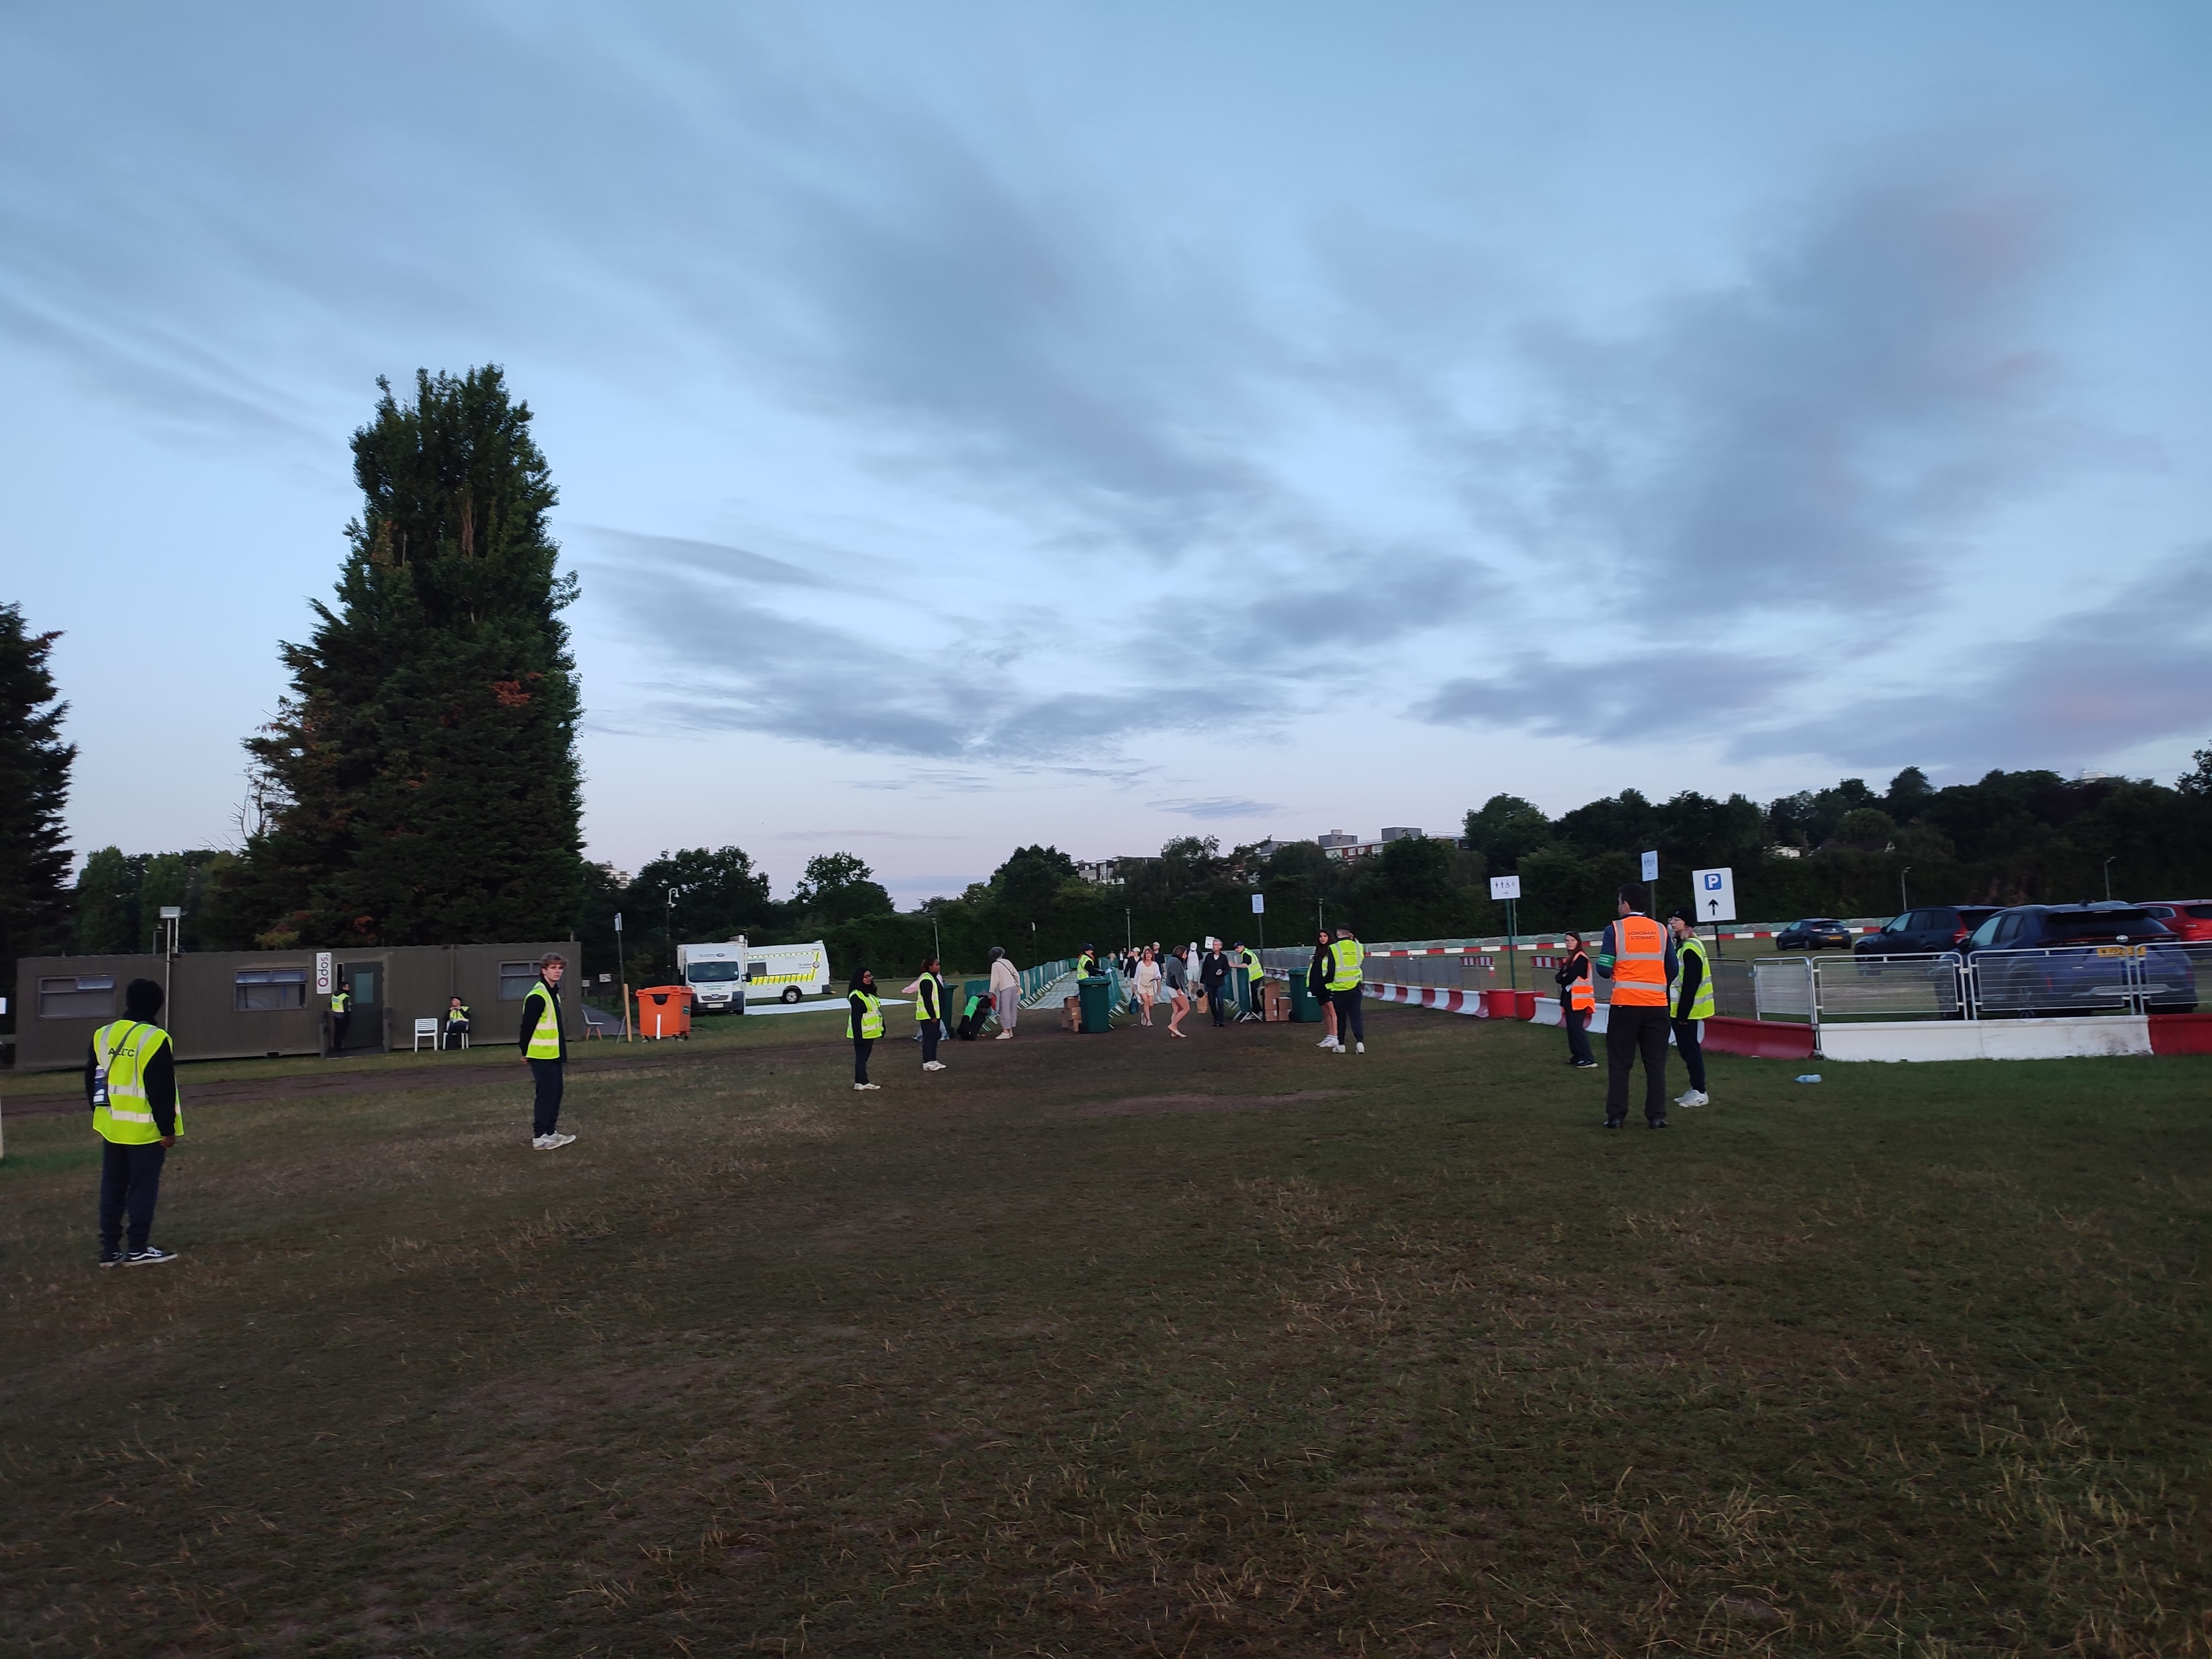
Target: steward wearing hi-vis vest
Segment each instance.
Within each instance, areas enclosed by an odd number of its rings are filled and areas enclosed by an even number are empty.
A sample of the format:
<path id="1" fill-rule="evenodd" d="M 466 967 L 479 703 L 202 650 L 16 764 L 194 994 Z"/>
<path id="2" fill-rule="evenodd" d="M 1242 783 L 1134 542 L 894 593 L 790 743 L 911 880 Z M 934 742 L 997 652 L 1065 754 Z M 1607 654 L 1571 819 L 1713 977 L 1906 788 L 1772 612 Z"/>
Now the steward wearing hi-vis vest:
<path id="1" fill-rule="evenodd" d="M 1667 1127 L 1664 1075 L 1669 1030 L 1669 986 L 1675 975 L 1675 949 L 1668 930 L 1644 913 L 1650 902 L 1648 890 L 1638 882 L 1623 886 L 1619 894 L 1619 919 L 1605 930 L 1596 960 L 1597 974 L 1613 981 L 1607 1030 L 1608 1073 L 1606 1107 L 1606 1127 L 1617 1129 L 1626 1120 L 1630 1076 L 1639 1054 L 1645 1070 L 1645 1117 L 1653 1128 Z"/>
<path id="2" fill-rule="evenodd" d="M 1676 971 L 1671 983 L 1674 1039 L 1689 1074 L 1690 1088 L 1675 1103 L 1692 1108 L 1710 1103 L 1705 1090 L 1706 1073 L 1702 1050 L 1703 1021 L 1715 1017 L 1716 1003 L 1712 969 L 1703 942 L 1697 935 L 1695 913 L 1685 907 L 1672 913 L 1668 925 L 1677 953 Z"/>
<path id="3" fill-rule="evenodd" d="M 884 1027 L 880 997 L 872 970 L 862 967 L 853 975 L 848 994 L 848 1030 L 854 1049 L 854 1090 L 877 1090 L 882 1086 L 872 1083 L 867 1076 L 868 1056 L 874 1042 L 884 1036 Z"/>
<path id="4" fill-rule="evenodd" d="M 534 1150 L 554 1150 L 574 1142 L 574 1135 L 560 1133 L 557 1127 L 563 1094 L 566 1047 L 558 988 L 565 974 L 565 958 L 550 952 L 539 961 L 539 976 L 523 999 L 518 1042 L 522 1059 L 532 1073 L 534 1088 L 532 1145 Z"/>
<path id="5" fill-rule="evenodd" d="M 345 1047 L 350 1013 L 351 996 L 346 986 L 342 980 L 331 994 L 329 1006 L 331 1025 L 331 1049 L 334 1054 Z"/>
<path id="6" fill-rule="evenodd" d="M 150 1244 L 149 1235 L 167 1150 L 182 1133 L 180 1101 L 175 1079 L 173 1050 L 168 1034 L 154 1023 L 165 997 L 158 983 L 141 979 L 126 987 L 125 1018 L 98 1028 L 88 1046 L 83 1081 L 95 1131 L 102 1144 L 99 1260 L 102 1267 L 150 1265 L 173 1260 L 172 1254 Z"/>
<path id="7" fill-rule="evenodd" d="M 1330 949 L 1328 988 L 1337 1014 L 1335 1041 L 1329 1051 L 1340 1054 L 1364 1052 L 1363 969 L 1364 951 L 1349 927 L 1339 927 Z"/>

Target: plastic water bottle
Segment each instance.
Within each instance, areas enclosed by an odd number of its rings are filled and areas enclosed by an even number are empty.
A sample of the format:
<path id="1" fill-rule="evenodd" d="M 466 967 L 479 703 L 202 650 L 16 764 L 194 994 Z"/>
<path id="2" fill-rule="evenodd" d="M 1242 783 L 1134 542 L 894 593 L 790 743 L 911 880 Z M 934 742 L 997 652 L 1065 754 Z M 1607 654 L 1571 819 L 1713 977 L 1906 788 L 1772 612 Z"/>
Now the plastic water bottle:
<path id="1" fill-rule="evenodd" d="M 1817 1073 L 1799 1074 L 1794 1080 L 1800 1084 L 1820 1084 L 1822 1080 L 1821 1075 Z"/>

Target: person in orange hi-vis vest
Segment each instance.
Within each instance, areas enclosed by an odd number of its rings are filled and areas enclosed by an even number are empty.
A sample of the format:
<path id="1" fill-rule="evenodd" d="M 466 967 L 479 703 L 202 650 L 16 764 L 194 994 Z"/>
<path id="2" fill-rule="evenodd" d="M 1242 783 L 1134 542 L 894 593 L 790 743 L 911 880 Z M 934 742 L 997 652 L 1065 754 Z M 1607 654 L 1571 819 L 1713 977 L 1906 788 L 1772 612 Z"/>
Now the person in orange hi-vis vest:
<path id="1" fill-rule="evenodd" d="M 1650 892 L 1641 883 L 1630 883 L 1619 890 L 1619 919 L 1604 931 L 1596 960 L 1597 975 L 1613 981 L 1607 1028 L 1608 1071 L 1605 1127 L 1620 1128 L 1626 1121 L 1631 1074 L 1640 1052 L 1645 1073 L 1644 1115 L 1650 1128 L 1667 1127 L 1665 1078 L 1670 1017 L 1668 988 L 1677 973 L 1675 946 L 1668 929 L 1649 916 Z"/>
<path id="2" fill-rule="evenodd" d="M 1559 988 L 1559 1002 L 1570 1049 L 1568 1065 L 1583 1069 L 1595 1068 L 1596 1063 L 1592 1054 L 1587 1030 L 1595 1006 L 1591 966 L 1583 937 L 1577 932 L 1567 933 L 1567 951 L 1553 975 Z"/>

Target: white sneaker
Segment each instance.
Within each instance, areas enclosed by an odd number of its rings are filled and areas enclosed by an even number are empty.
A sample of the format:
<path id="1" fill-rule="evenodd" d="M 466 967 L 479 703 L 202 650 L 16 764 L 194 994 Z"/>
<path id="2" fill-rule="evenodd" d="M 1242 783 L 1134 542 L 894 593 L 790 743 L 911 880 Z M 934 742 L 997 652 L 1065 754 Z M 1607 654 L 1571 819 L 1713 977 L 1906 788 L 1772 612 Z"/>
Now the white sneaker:
<path id="1" fill-rule="evenodd" d="M 871 1083 L 856 1083 L 853 1085 L 855 1091 L 880 1090 L 880 1085 Z"/>
<path id="2" fill-rule="evenodd" d="M 1318 1042 L 1316 1046 L 1325 1049 L 1334 1048 L 1339 1046 L 1337 1039 L 1333 1036 L 1326 1036 Z"/>
<path id="3" fill-rule="evenodd" d="M 1677 1098 L 1675 1105 L 1685 1108 L 1698 1107 L 1709 1103 L 1709 1096 L 1701 1091 L 1691 1090 Z"/>
<path id="4" fill-rule="evenodd" d="M 933 1060 L 925 1063 L 922 1069 L 927 1072 L 938 1072 L 946 1069 L 945 1063 Z"/>
<path id="5" fill-rule="evenodd" d="M 995 1040 L 1011 1040 L 1013 1035 L 1012 1031 L 1003 1031 L 996 1035 Z"/>
<path id="6" fill-rule="evenodd" d="M 1356 1052 L 1362 1054 L 1365 1053 L 1364 1041 L 1356 1042 L 1355 1047 Z"/>
<path id="7" fill-rule="evenodd" d="M 554 1150 L 573 1143 L 577 1137 L 569 1133 L 556 1133 L 533 1139 L 532 1145 L 534 1150 Z"/>

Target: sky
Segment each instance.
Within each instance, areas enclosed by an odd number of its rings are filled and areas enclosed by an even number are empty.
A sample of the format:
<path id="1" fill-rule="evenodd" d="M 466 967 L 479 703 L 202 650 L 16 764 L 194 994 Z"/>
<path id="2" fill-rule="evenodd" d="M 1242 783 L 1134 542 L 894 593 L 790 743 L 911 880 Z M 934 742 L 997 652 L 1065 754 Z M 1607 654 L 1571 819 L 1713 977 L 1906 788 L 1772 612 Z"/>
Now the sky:
<path id="1" fill-rule="evenodd" d="M 48 629 L 79 753 L 69 822 L 79 850 L 235 844 L 246 737 L 284 692 L 278 642 L 306 637 L 358 507 L 348 446 L 383 376 L 501 363 L 551 464 L 583 693 L 587 851 L 628 870 L 673 847 L 742 845 L 787 892 L 810 855 L 856 852 L 905 903 L 981 878 L 1020 843 L 1112 857 L 1194 833 L 1234 843 L 1407 824 L 1442 831 L 1500 791 L 1560 811 L 1622 788 L 1771 795 L 1918 764 L 1940 783 L 2022 766 L 2172 778 L 2212 727 L 2212 12 L 2200 4 L 1060 4 L 76 6 L 17 0 L 0 11 L 0 592 Z"/>

